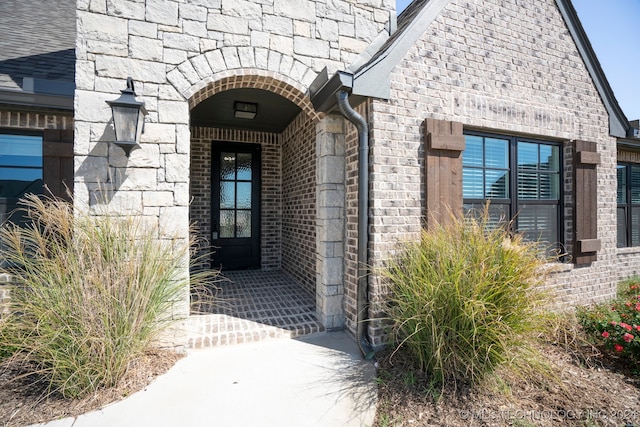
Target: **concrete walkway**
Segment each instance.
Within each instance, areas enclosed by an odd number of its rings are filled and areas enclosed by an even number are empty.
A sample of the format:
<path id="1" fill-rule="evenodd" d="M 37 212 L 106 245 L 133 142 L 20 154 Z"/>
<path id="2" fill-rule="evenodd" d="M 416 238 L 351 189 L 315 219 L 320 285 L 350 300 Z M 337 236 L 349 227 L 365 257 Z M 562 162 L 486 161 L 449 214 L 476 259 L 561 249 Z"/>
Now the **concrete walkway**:
<path id="1" fill-rule="evenodd" d="M 370 426 L 373 422 L 377 400 L 375 381 L 375 370 L 371 362 L 363 361 L 353 338 L 344 332 L 314 334 L 296 339 L 282 339 L 191 351 L 168 372 L 157 379 L 144 390 L 100 410 L 74 418 L 68 418 L 47 423 L 47 427 L 175 426 L 276 427 L 351 427 Z"/>

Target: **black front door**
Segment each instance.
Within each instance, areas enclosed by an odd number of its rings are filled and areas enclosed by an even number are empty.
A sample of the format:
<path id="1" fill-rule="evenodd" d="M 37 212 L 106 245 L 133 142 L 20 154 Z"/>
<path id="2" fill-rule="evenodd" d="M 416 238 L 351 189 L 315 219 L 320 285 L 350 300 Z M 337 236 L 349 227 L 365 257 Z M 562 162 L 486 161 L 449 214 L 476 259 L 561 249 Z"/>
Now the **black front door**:
<path id="1" fill-rule="evenodd" d="M 213 266 L 227 269 L 260 268 L 260 146 L 252 144 L 214 144 L 212 161 L 212 222 Z"/>

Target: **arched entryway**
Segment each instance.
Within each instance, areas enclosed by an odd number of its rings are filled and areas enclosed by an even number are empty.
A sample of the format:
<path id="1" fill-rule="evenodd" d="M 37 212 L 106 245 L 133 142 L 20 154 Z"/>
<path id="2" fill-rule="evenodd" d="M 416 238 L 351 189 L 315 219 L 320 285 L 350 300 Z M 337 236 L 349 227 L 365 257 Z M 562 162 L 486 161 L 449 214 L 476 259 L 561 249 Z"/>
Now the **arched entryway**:
<path id="1" fill-rule="evenodd" d="M 316 317 L 316 128 L 318 117 L 304 93 L 292 85 L 273 76 L 240 73 L 218 79 L 195 93 L 189 100 L 191 125 L 190 218 L 201 246 L 198 254 L 203 268 L 221 268 L 223 279 L 218 304 L 199 320 L 208 334 L 200 334 L 200 346 L 249 341 L 270 336 L 293 336 L 322 330 L 322 325 Z M 194 337 L 193 346 L 198 346 L 198 337 Z"/>

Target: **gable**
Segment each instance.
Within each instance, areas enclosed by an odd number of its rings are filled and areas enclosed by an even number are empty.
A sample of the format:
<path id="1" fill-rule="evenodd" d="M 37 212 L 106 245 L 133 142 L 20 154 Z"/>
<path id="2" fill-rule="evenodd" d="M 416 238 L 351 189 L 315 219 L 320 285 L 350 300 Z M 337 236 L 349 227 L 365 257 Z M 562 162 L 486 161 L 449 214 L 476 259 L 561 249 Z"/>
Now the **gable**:
<path id="1" fill-rule="evenodd" d="M 458 3 L 445 0 L 417 0 L 412 3 L 399 18 L 397 33 L 392 36 L 371 59 L 354 73 L 353 81 L 353 94 L 389 99 L 389 74 L 406 55 L 419 39 L 425 35 L 434 39 L 445 39 L 469 28 L 483 16 L 491 20 L 484 26 L 493 28 L 481 36 L 489 43 L 498 42 L 517 45 L 515 52 L 520 47 L 518 43 L 532 41 L 538 52 L 557 51 L 557 45 L 562 44 L 564 48 L 561 55 L 569 55 L 569 59 L 577 53 L 587 72 L 609 117 L 609 132 L 612 136 L 623 137 L 628 136 L 630 127 L 616 100 L 577 16 L 575 10 L 569 0 L 558 0 L 539 3 L 521 2 L 507 3 L 503 4 L 504 16 L 487 14 L 478 9 L 476 16 L 466 16 L 462 26 L 455 26 L 461 16 L 448 14 L 449 23 L 437 28 L 433 27 L 433 22 L 440 18 L 440 14 L 453 2 L 454 9 Z M 543 34 L 534 26 L 529 26 L 524 33 L 512 25 L 523 17 L 526 23 L 528 18 L 534 22 L 547 23 L 547 33 Z M 502 28 L 509 32 L 507 39 L 493 39 L 501 34 Z M 465 2 L 464 5 L 471 6 L 479 2 Z M 571 42 L 571 47 L 565 47 L 568 38 Z M 534 41 L 533 37 L 545 36 Z M 507 13 L 510 5 L 513 11 Z"/>

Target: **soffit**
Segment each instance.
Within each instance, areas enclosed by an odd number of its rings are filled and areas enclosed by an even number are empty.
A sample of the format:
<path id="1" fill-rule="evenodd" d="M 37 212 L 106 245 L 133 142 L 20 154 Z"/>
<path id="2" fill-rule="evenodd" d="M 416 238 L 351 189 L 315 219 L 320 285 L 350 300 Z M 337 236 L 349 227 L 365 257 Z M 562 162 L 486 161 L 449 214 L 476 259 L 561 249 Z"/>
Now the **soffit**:
<path id="1" fill-rule="evenodd" d="M 191 110 L 191 126 L 214 127 L 245 129 L 259 131 L 281 133 L 301 111 L 300 107 L 280 95 L 261 89 L 241 88 L 220 92 L 203 101 Z M 234 105 L 235 101 L 254 103 L 258 104 L 256 119 L 238 119 L 234 117 Z"/>

